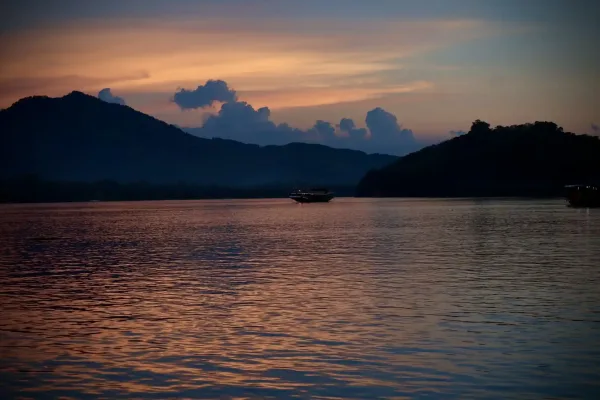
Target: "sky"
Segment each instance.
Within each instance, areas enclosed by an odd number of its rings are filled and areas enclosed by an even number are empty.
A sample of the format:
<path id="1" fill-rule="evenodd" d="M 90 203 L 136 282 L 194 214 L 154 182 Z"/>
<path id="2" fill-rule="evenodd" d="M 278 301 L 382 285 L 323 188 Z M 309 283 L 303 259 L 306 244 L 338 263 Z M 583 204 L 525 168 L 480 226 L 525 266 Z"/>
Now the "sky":
<path id="1" fill-rule="evenodd" d="M 126 0 L 82 1 L 25 0 L 0 3 L 0 107 L 5 108 L 20 98 L 33 95 L 61 96 L 76 89 L 136 109 L 178 126 L 204 129 L 191 130 L 200 135 L 226 136 L 247 142 L 278 143 L 279 133 L 349 148 L 395 153 L 467 131 L 474 120 L 482 119 L 494 126 L 548 120 L 576 133 L 597 133 L 600 120 L 600 51 L 600 2 L 592 0 L 422 0 L 414 1 L 392 0 Z"/>

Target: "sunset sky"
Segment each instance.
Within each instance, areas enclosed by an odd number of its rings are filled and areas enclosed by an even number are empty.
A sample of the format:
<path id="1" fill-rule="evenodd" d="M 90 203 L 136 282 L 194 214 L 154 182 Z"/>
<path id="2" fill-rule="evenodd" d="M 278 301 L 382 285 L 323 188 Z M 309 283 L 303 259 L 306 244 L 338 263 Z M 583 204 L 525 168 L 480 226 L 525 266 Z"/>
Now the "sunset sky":
<path id="1" fill-rule="evenodd" d="M 130 106 L 171 123 L 192 127 L 202 126 L 208 112 L 216 112 L 215 108 L 182 110 L 172 99 L 178 88 L 193 89 L 211 79 L 223 80 L 254 108 L 269 107 L 272 121 L 307 130 L 319 119 L 338 124 L 343 117 L 352 118 L 358 127 L 364 127 L 366 113 L 378 106 L 395 115 L 403 128 L 411 129 L 417 138 L 443 137 L 451 131 L 467 130 L 474 119 L 505 125 L 551 119 L 571 132 L 594 133 L 593 124 L 600 124 L 600 54 L 598 50 L 600 2 L 589 0 L 454 0 L 299 0 L 194 0 L 20 1 L 0 4 L 1 26 L 0 107 L 7 107 L 20 98 L 38 94 L 58 96 L 77 89 L 94 95 L 106 87 Z"/>

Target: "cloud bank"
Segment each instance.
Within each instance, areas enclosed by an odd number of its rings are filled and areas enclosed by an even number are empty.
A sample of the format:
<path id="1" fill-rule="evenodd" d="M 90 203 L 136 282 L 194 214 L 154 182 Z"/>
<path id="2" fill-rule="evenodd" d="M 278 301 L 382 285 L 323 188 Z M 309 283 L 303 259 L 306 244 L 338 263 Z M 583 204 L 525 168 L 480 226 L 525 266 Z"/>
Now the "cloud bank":
<path id="1" fill-rule="evenodd" d="M 114 103 L 123 105 L 127 105 L 124 99 L 120 97 L 116 96 L 113 95 L 110 88 L 103 88 L 98 94 L 98 98 L 106 102 L 110 103 Z"/>
<path id="2" fill-rule="evenodd" d="M 209 107 L 216 103 L 223 103 L 217 114 L 208 115 L 203 126 L 198 128 L 183 128 L 187 131 L 198 136 L 211 138 L 218 137 L 261 145 L 276 144 L 280 145 L 292 142 L 302 142 L 319 143 L 333 147 L 354 149 L 374 153 L 383 153 L 401 155 L 415 150 L 420 147 L 410 129 L 403 128 L 395 115 L 379 107 L 372 109 L 367 113 L 364 121 L 367 128 L 358 128 L 354 120 L 343 117 L 338 124 L 318 119 L 311 128 L 304 130 L 293 128 L 286 124 L 277 124 L 270 119 L 271 112 L 268 107 L 255 108 L 249 103 L 238 100 L 235 90 L 229 88 L 226 82 L 219 80 L 209 80 L 204 85 L 200 85 L 194 90 L 179 89 L 171 99 L 183 110 Z"/>
<path id="3" fill-rule="evenodd" d="M 600 132 L 600 128 L 597 124 L 593 123 L 591 123 L 591 128 L 594 133 L 595 134 L 599 134 Z"/>

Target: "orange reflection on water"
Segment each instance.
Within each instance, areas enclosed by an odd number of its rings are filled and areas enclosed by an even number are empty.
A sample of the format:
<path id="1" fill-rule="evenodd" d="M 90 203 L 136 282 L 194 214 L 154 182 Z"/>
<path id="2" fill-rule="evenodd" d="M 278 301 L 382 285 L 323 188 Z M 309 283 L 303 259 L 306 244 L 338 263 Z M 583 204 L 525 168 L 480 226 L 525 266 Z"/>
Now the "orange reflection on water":
<path id="1" fill-rule="evenodd" d="M 147 203 L 115 204 L 20 210 L 3 215 L 14 241 L 2 259 L 2 304 L 5 314 L 0 326 L 2 375 L 13 389 L 77 397 L 84 394 L 102 396 L 221 397 L 313 395 L 346 398 L 410 396 L 425 394 L 440 396 L 479 391 L 479 387 L 507 382 L 529 394 L 528 382 L 554 382 L 546 378 L 567 372 L 560 368 L 583 354 L 565 346 L 555 345 L 574 322 L 554 323 L 552 318 L 573 316 L 576 299 L 599 300 L 589 280 L 598 279 L 599 270 L 590 268 L 592 258 L 580 257 L 572 268 L 588 267 L 587 280 L 547 273 L 549 268 L 567 268 L 563 254 L 566 242 L 582 255 L 598 256 L 600 243 L 591 239 L 573 244 L 565 234 L 579 217 L 562 209 L 554 214 L 554 226 L 518 203 L 511 208 L 476 206 L 468 202 L 367 202 L 336 199 L 336 203 L 301 208 L 284 201 Z M 595 325 L 588 325 L 577 338 L 592 349 Z M 535 234 L 540 226 L 555 229 L 546 243 Z M 584 385 L 576 374 L 580 367 L 571 366 L 570 384 Z M 555 365 L 540 374 L 537 365 Z M 591 317 L 580 310 L 579 319 Z M 599 233 L 590 225 L 591 234 Z"/>

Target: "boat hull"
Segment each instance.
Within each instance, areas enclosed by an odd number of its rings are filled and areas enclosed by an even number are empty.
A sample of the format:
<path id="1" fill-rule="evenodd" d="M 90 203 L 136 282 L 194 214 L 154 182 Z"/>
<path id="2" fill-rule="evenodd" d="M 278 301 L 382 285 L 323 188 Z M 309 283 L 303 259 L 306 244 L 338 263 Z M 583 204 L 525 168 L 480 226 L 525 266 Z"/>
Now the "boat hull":
<path id="1" fill-rule="evenodd" d="M 595 208 L 600 207 L 600 190 L 597 186 L 591 185 L 571 185 L 567 186 L 567 190 L 566 199 L 570 207 L 579 208 Z"/>
<path id="2" fill-rule="evenodd" d="M 300 196 L 290 196 L 291 199 L 299 203 L 324 203 L 328 202 L 332 200 L 334 196 L 332 195 L 302 195 Z"/>
<path id="3" fill-rule="evenodd" d="M 581 201 L 579 200 L 571 201 L 573 200 L 568 200 L 568 204 L 570 207 L 577 208 L 599 208 L 600 206 L 600 201 L 598 200 L 585 200 Z"/>

